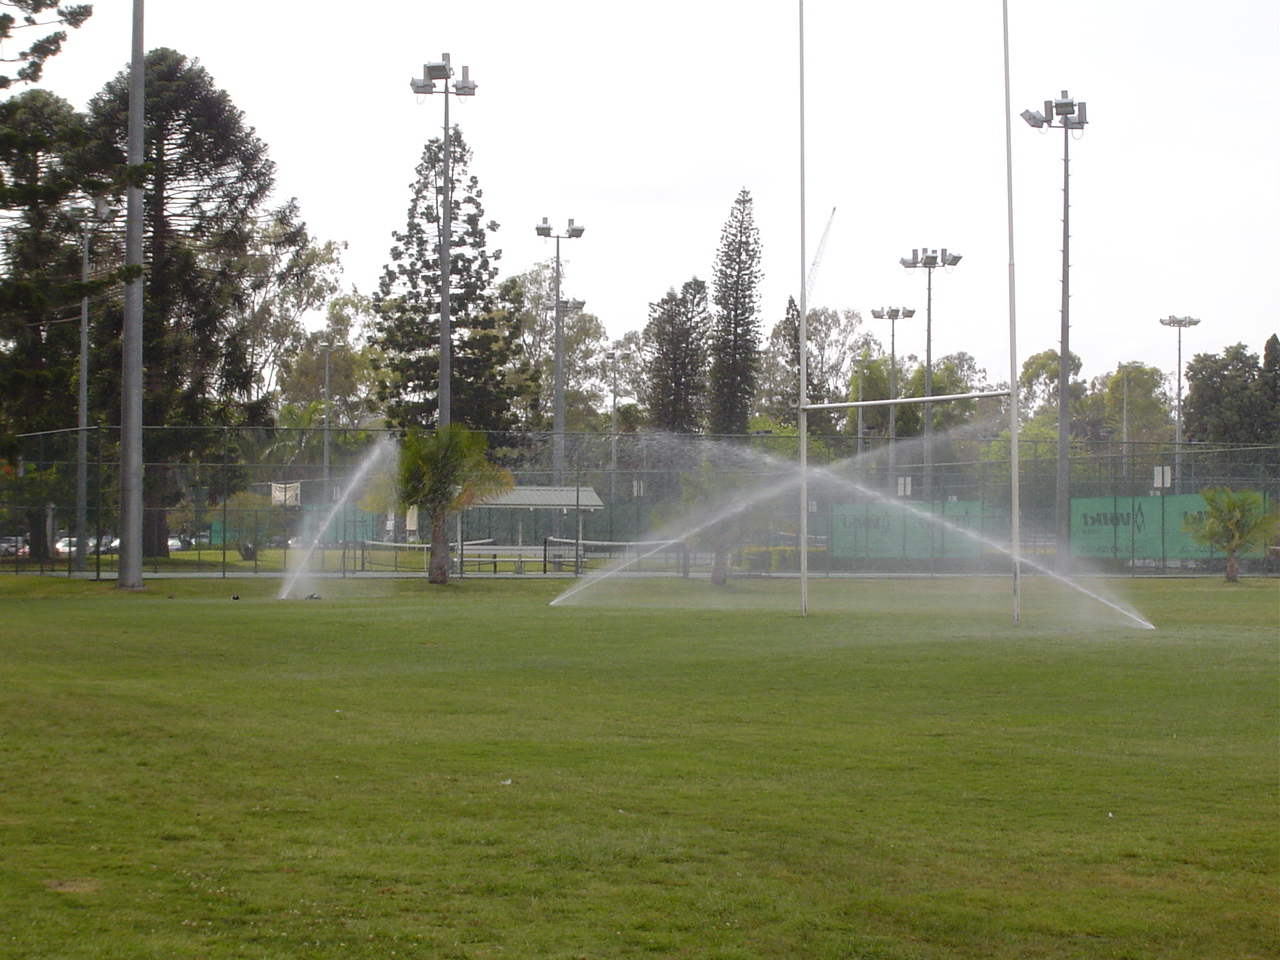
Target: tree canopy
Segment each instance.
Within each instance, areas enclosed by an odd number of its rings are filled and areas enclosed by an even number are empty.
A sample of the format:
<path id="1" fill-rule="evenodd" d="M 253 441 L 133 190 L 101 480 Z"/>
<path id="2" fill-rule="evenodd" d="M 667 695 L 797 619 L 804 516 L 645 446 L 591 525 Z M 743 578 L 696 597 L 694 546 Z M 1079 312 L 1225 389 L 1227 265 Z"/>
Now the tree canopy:
<path id="1" fill-rule="evenodd" d="M 488 252 L 487 235 L 499 227 L 494 221 L 485 222 L 479 179 L 469 172 L 471 152 L 456 126 L 450 136 L 452 190 L 450 275 L 451 363 L 451 398 L 455 419 L 476 430 L 505 430 L 517 425 L 518 400 L 530 389 L 530 372 L 518 355 L 518 303 L 511 299 L 512 288 L 500 289 L 495 282 L 500 251 Z M 437 419 L 440 357 L 440 259 L 438 253 L 445 213 L 441 208 L 444 152 L 443 137 L 426 144 L 413 181 L 405 230 L 392 233 L 395 242 L 373 301 L 376 312 L 375 343 L 380 352 L 379 396 L 389 423 L 399 428 L 434 425 Z"/>

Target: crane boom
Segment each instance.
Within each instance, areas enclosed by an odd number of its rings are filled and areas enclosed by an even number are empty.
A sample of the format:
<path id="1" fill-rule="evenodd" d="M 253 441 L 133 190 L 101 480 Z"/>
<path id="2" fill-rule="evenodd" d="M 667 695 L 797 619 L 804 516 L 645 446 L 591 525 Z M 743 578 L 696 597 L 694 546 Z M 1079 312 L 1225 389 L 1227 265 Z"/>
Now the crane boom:
<path id="1" fill-rule="evenodd" d="M 816 252 L 810 266 L 805 283 L 806 302 L 809 303 L 818 271 L 824 252 L 836 211 L 836 207 L 833 207 Z"/>

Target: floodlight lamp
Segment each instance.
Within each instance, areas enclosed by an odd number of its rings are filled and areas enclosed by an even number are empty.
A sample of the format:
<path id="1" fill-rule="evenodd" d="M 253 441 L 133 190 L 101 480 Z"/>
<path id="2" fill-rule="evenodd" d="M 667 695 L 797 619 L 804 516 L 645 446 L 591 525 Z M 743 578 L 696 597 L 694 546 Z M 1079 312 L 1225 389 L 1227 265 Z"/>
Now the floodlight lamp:
<path id="1" fill-rule="evenodd" d="M 462 79 L 456 81 L 454 87 L 455 93 L 459 96 L 474 96 L 476 91 L 477 86 L 476 82 L 470 79 L 469 72 L 469 66 L 462 66 Z"/>
<path id="2" fill-rule="evenodd" d="M 571 238 L 578 238 L 583 235 L 585 228 L 581 225 L 575 225 L 574 220 L 570 219 L 568 222 L 567 235 Z"/>
<path id="3" fill-rule="evenodd" d="M 432 62 L 424 64 L 423 69 L 423 76 L 424 80 L 446 80 L 451 76 L 452 72 L 449 62 L 447 59 L 438 62 Z"/>
<path id="4" fill-rule="evenodd" d="M 87 206 L 79 205 L 68 208 L 68 212 L 74 219 L 83 220 L 87 220 L 93 213 L 93 208 Z"/>
<path id="5" fill-rule="evenodd" d="M 617 354 L 613 351 L 607 351 L 605 355 L 605 360 L 612 362 L 617 359 Z"/>
<path id="6" fill-rule="evenodd" d="M 934 252 L 923 255 L 920 262 L 922 266 L 929 267 L 935 267 L 938 265 L 939 259 L 937 252 L 935 250 Z"/>
<path id="7" fill-rule="evenodd" d="M 954 266 L 958 264 L 962 258 L 962 255 L 951 253 L 946 255 L 944 251 L 944 257 L 943 262 L 945 266 Z"/>
<path id="8" fill-rule="evenodd" d="M 549 225 L 548 218 L 544 217 L 541 223 L 535 226 L 536 234 L 541 237 L 551 237 L 551 226 Z"/>
<path id="9" fill-rule="evenodd" d="M 1037 128 L 1042 128 L 1047 121 L 1044 115 L 1038 111 L 1033 111 L 1028 109 L 1021 112 L 1021 117 L 1031 126 Z"/>
<path id="10" fill-rule="evenodd" d="M 902 318 L 907 319 L 913 317 L 916 311 L 912 308 L 902 308 Z"/>
<path id="11" fill-rule="evenodd" d="M 886 311 L 882 308 L 871 308 L 871 314 L 874 319 L 882 320 L 886 318 Z"/>
<path id="12" fill-rule="evenodd" d="M 434 83 L 429 80 L 420 80 L 416 78 L 411 78 L 410 82 L 412 91 L 418 95 L 425 95 L 434 93 Z"/>
<path id="13" fill-rule="evenodd" d="M 887 312 L 888 316 L 891 320 L 895 320 L 899 318 L 901 314 L 900 308 L 889 308 Z"/>
<path id="14" fill-rule="evenodd" d="M 1053 101 L 1053 109 L 1055 114 L 1060 117 L 1075 115 L 1076 107 L 1075 101 L 1068 98 L 1066 91 L 1063 91 L 1062 98 L 1057 100 Z"/>
<path id="15" fill-rule="evenodd" d="M 905 257 L 900 259 L 900 264 L 905 268 L 912 269 L 920 265 L 917 259 L 914 258 L 909 260 Z"/>
<path id="16" fill-rule="evenodd" d="M 121 212 L 122 207 L 118 205 L 114 205 L 101 198 L 95 198 L 93 212 L 98 220 L 104 222 L 114 219 Z"/>

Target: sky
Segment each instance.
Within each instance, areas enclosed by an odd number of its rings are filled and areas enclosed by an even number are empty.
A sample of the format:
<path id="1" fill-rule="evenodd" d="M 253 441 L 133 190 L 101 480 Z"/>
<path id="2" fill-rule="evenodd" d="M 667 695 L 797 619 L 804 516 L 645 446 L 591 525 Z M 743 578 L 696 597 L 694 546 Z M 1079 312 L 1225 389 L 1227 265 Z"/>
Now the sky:
<path id="1" fill-rule="evenodd" d="M 763 248 L 762 323 L 765 338 L 821 252 L 808 305 L 861 311 L 865 327 L 888 345 L 887 323 L 870 318 L 875 306 L 912 306 L 917 317 L 896 324 L 897 352 L 925 354 L 926 277 L 898 265 L 915 248 L 947 248 L 964 256 L 959 266 L 933 276 L 932 353 L 971 352 L 993 382 L 1009 379 L 1009 265 L 1001 2 L 918 0 L 909 4 L 814 0 L 804 2 L 805 258 L 801 259 L 800 0 L 652 0 L 634 5 L 585 0 L 471 0 L 446 4 L 385 0 L 375 3 L 149 0 L 145 13 L 146 48 L 168 46 L 200 61 L 267 144 L 278 167 L 276 200 L 296 196 L 314 236 L 346 242 L 344 282 L 371 293 L 408 209 L 413 171 L 426 141 L 442 132 L 443 96 L 415 97 L 408 81 L 445 52 L 479 84 L 476 97 L 450 100 L 452 117 L 472 149 L 502 275 L 513 275 L 554 256 L 554 242 L 534 235 L 543 216 L 561 233 L 570 217 L 587 228 L 581 239 L 563 241 L 564 296 L 582 300 L 615 337 L 644 327 L 650 304 L 695 275 L 709 281 L 723 225 L 741 188 L 750 192 Z M 1275 0 L 1009 0 L 1017 361 L 1060 343 L 1063 135 L 1029 128 L 1017 115 L 1067 91 L 1088 104 L 1088 127 L 1070 143 L 1071 346 L 1089 379 L 1131 360 L 1175 371 L 1178 334 L 1157 321 L 1175 314 L 1203 321 L 1183 333 L 1183 362 L 1241 341 L 1257 354 L 1280 323 L 1280 13 Z M 47 65 L 43 85 L 81 108 L 130 58 L 132 0 L 96 0 L 94 16 Z"/>

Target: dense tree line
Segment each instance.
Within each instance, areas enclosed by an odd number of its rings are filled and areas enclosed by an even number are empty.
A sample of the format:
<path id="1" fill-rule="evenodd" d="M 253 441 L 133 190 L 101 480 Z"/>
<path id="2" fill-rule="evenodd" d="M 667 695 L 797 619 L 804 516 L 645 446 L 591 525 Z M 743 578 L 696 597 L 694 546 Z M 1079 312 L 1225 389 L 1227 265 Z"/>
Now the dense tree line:
<path id="1" fill-rule="evenodd" d="M 278 398 L 274 380 L 303 339 L 301 317 L 335 292 L 338 247 L 312 241 L 293 201 L 272 205 L 275 169 L 265 144 L 201 64 L 176 51 L 159 48 L 146 55 L 146 162 L 140 169 L 144 200 L 144 427 L 166 427 L 145 432 L 144 554 L 166 553 L 165 511 L 186 497 L 180 464 L 228 451 L 218 427 L 269 427 L 274 420 Z M 89 423 L 119 424 L 122 250 L 121 225 L 103 214 L 123 207 L 126 179 L 128 78 L 123 73 L 109 80 L 82 113 L 47 91 L 29 88 L 0 103 L 0 246 L 4 254 L 0 284 L 0 435 L 69 428 L 77 422 L 80 297 L 90 296 Z M 90 264 L 90 283 L 81 283 L 82 258 Z"/>

